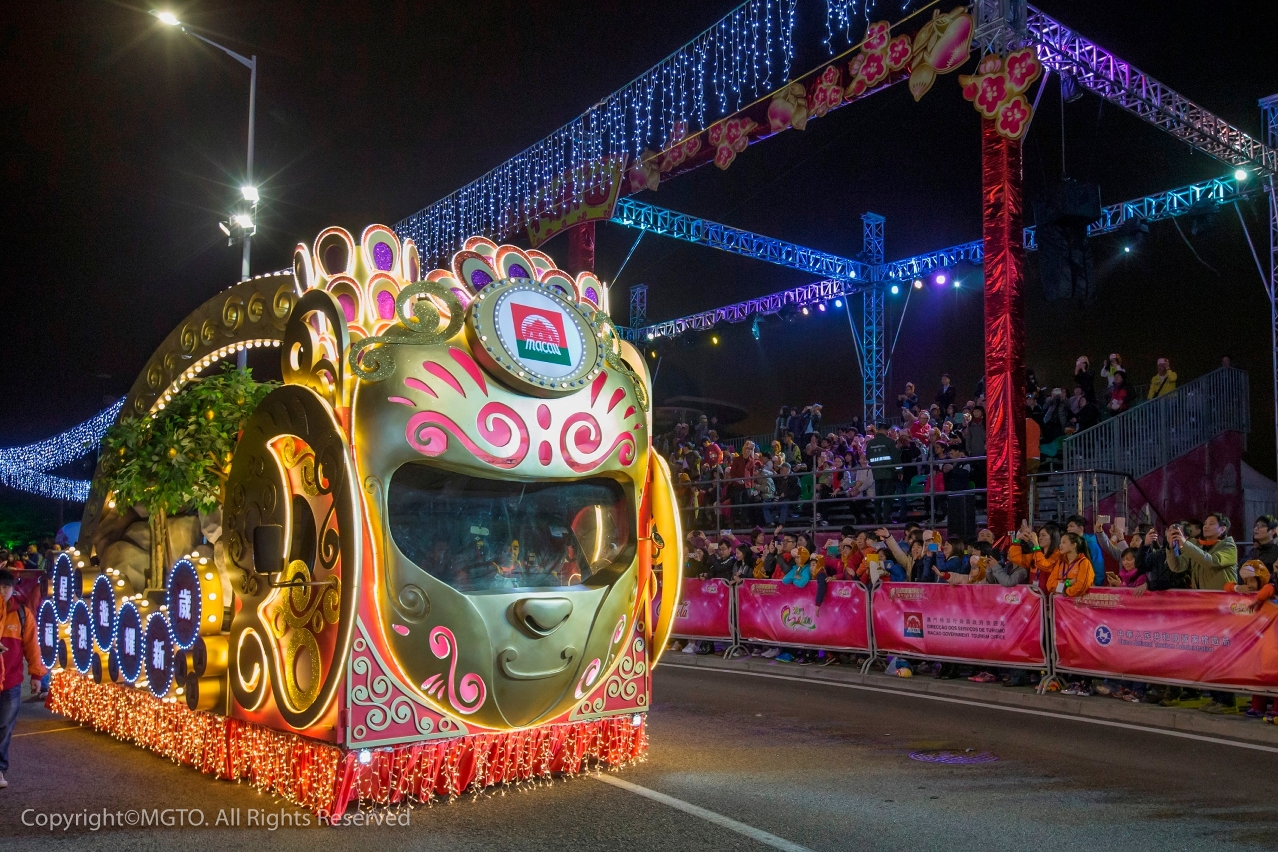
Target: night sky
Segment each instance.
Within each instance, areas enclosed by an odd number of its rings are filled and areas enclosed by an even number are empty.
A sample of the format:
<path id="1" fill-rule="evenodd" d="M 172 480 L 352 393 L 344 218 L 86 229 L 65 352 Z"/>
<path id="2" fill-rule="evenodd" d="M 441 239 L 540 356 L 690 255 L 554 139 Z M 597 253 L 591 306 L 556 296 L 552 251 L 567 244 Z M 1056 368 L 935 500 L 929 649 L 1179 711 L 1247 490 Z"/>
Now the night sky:
<path id="1" fill-rule="evenodd" d="M 4 5 L 0 65 L 5 352 L 0 371 L 0 446 L 38 439 L 70 427 L 125 393 L 153 349 L 186 314 L 238 277 L 239 259 L 215 225 L 237 198 L 244 167 L 249 71 L 221 53 L 158 24 L 141 5 L 87 1 Z M 255 273 L 289 266 L 293 246 L 329 225 L 393 224 L 498 164 L 641 73 L 733 7 L 731 0 L 696 3 L 297 3 L 199 2 L 170 7 L 183 19 L 235 50 L 259 55 L 256 170 L 264 201 L 252 260 Z M 886 215 L 888 259 L 979 238 L 979 118 L 950 74 L 917 104 L 901 85 L 748 149 L 726 172 L 708 166 L 639 197 L 654 203 L 844 255 L 860 251 L 862 211 Z M 1184 381 L 1215 367 L 1224 353 L 1252 374 L 1253 424 L 1248 459 L 1272 478 L 1274 450 L 1267 300 L 1233 208 L 1209 222 L 1180 223 L 1200 262 L 1171 223 L 1154 224 L 1148 245 L 1127 256 L 1115 237 L 1093 240 L 1099 295 L 1095 305 L 1047 304 L 1031 283 L 1028 302 L 1028 361 L 1043 382 L 1068 384 L 1076 355 L 1122 353 L 1134 383 L 1147 382 L 1157 356 L 1168 355 Z M 1258 98 L 1278 92 L 1274 47 L 1278 8 L 1256 3 L 1044 2 L 1038 6 L 1249 133 L 1260 135 Z M 766 428 L 780 403 L 821 401 L 834 421 L 859 412 L 861 389 L 846 316 L 832 312 L 791 324 L 765 323 L 758 343 L 740 326 L 718 347 L 681 348 L 664 357 L 656 396 L 691 393 L 727 400 L 753 411 L 743 430 Z M 1228 173 L 1230 169 L 1089 95 L 1064 107 L 1065 170 L 1070 177 L 1097 182 L 1106 204 Z M 800 284 L 810 277 L 649 235 L 639 246 L 613 292 L 614 315 L 624 323 L 627 286 L 648 283 L 650 320 L 664 319 Z M 929 288 L 912 299 L 891 366 L 889 400 L 911 379 L 930 397 L 944 368 L 965 395 L 982 372 L 980 270 L 967 270 L 967 287 Z M 1055 81 L 1047 88 L 1024 147 L 1028 199 L 1061 177 L 1062 107 Z M 598 273 L 611 279 L 637 233 L 611 224 L 599 229 Z M 1260 251 L 1267 249 L 1263 198 L 1240 208 Z M 823 24 L 824 3 L 800 0 L 800 27 Z M 546 248 L 563 263 L 567 245 L 562 237 Z M 890 332 L 895 333 L 902 295 L 889 310 Z"/>

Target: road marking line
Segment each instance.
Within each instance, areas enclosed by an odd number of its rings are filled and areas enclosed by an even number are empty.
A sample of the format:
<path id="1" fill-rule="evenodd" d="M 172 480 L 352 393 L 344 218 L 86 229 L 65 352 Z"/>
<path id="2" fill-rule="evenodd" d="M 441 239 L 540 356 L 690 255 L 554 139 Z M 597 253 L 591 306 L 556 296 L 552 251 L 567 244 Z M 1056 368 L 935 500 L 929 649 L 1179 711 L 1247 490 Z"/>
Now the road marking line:
<path id="1" fill-rule="evenodd" d="M 644 797 L 697 817 L 784 852 L 813 852 L 809 848 L 777 836 L 770 833 L 669 795 L 629 782 L 608 774 L 597 774 L 589 776 L 594 779 Z"/>
<path id="2" fill-rule="evenodd" d="M 78 725 L 72 726 L 29 732 L 12 734 L 11 738 L 44 734 L 72 730 L 79 730 L 83 728 L 83 726 Z"/>
<path id="3" fill-rule="evenodd" d="M 1232 740 L 1224 738 L 1069 714 L 1004 705 L 903 690 L 896 690 L 873 686 L 749 671 L 737 671 L 707 667 L 683 665 L 667 661 L 662 666 L 700 672 L 715 672 L 732 675 L 742 675 L 820 685 L 830 686 L 925 699 L 943 702 L 1032 715 L 1164 735 L 1273 753 L 1278 753 L 1278 747 Z"/>

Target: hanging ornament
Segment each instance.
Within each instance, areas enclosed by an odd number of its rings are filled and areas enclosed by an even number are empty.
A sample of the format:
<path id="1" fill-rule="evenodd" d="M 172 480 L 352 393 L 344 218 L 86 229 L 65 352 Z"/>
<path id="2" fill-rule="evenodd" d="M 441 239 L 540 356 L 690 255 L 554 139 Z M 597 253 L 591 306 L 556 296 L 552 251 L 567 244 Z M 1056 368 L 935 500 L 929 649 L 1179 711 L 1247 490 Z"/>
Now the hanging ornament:
<path id="1" fill-rule="evenodd" d="M 1042 64 L 1031 46 L 1011 52 L 1005 57 L 993 53 L 982 59 L 975 75 L 963 75 L 959 77 L 964 96 L 984 118 L 993 120 L 995 129 L 998 134 L 1014 141 L 1021 139 L 1027 130 L 1034 110 L 1024 94 L 1042 72 Z"/>
<path id="2" fill-rule="evenodd" d="M 909 35 L 900 35 L 893 38 L 890 34 L 891 24 L 885 20 L 869 24 L 861 48 L 849 63 L 846 96 L 848 100 L 859 97 L 887 79 L 890 74 L 905 67 L 911 55 L 911 43 Z"/>
<path id="3" fill-rule="evenodd" d="M 957 7 L 948 13 L 942 14 L 936 9 L 932 19 L 925 24 L 914 37 L 910 57 L 911 72 L 908 85 L 916 102 L 931 88 L 938 74 L 950 73 L 966 62 L 971 50 L 971 43 L 974 31 L 974 22 L 965 7 Z"/>
<path id="4" fill-rule="evenodd" d="M 802 130 L 806 127 L 808 116 L 807 96 L 803 84 L 795 82 L 789 85 L 776 93 L 769 104 L 768 113 L 770 132 L 777 133 L 789 127 Z"/>

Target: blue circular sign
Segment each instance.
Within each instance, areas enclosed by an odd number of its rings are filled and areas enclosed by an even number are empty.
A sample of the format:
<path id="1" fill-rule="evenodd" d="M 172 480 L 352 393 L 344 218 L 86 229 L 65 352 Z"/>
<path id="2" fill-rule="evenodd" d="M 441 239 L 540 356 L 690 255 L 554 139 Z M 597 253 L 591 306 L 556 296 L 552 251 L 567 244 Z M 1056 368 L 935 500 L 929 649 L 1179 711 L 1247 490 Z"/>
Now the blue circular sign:
<path id="1" fill-rule="evenodd" d="M 58 646 L 58 619 L 55 605 L 51 599 L 45 599 L 41 604 L 37 617 L 37 638 L 43 665 L 52 668 L 57 660 Z"/>
<path id="2" fill-rule="evenodd" d="M 1102 645 L 1108 645 L 1112 639 L 1112 634 L 1109 628 L 1104 625 L 1100 625 L 1095 629 L 1094 634 L 1096 641 Z"/>
<path id="3" fill-rule="evenodd" d="M 114 650 L 119 669 L 125 680 L 133 684 L 138 678 L 141 671 L 143 645 L 144 641 L 140 617 L 137 609 L 132 601 L 126 601 L 118 613 Z"/>
<path id="4" fill-rule="evenodd" d="M 171 686 L 173 679 L 173 644 L 169 624 L 162 613 L 153 613 L 148 617 L 144 637 L 143 662 L 150 691 L 157 698 L 166 696 Z"/>
<path id="5" fill-rule="evenodd" d="M 62 623 L 66 622 L 70 615 L 71 606 L 76 597 L 76 591 L 74 587 L 74 575 L 69 556 L 63 553 L 56 558 L 51 575 L 51 594 L 56 609 L 58 621 Z"/>
<path id="6" fill-rule="evenodd" d="M 90 602 L 94 639 L 101 650 L 109 650 L 113 640 L 115 621 L 115 595 L 109 578 L 105 575 L 99 575 L 95 581 Z"/>
<path id="7" fill-rule="evenodd" d="M 173 566 L 168 579 L 166 597 L 169 618 L 171 622 L 173 638 L 177 648 L 186 650 L 198 639 L 202 609 L 202 595 L 200 579 L 195 567 L 188 559 L 181 559 Z"/>
<path id="8" fill-rule="evenodd" d="M 93 625 L 86 602 L 82 599 L 76 601 L 72 607 L 70 617 L 70 632 L 71 658 L 77 671 L 85 675 L 90 669 L 93 656 L 94 644 Z"/>

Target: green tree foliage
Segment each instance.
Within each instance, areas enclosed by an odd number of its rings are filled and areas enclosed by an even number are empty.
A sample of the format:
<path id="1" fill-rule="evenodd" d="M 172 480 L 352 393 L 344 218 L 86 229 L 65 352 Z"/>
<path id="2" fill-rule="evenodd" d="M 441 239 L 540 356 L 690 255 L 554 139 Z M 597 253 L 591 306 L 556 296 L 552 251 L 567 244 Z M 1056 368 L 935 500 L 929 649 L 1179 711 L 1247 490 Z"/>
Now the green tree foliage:
<path id="1" fill-rule="evenodd" d="M 261 401 L 276 384 L 254 382 L 249 369 L 242 372 L 229 365 L 221 374 L 192 381 L 153 418 L 147 416 L 119 421 L 104 437 L 101 456 L 107 485 L 123 506 L 140 504 L 161 517 L 194 510 L 211 511 L 219 502 L 241 428 Z"/>

